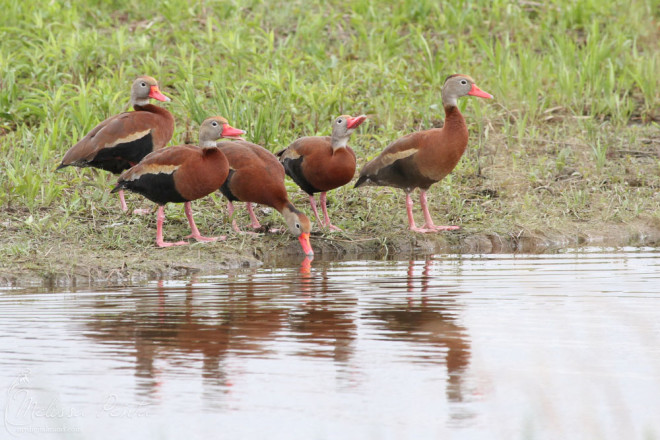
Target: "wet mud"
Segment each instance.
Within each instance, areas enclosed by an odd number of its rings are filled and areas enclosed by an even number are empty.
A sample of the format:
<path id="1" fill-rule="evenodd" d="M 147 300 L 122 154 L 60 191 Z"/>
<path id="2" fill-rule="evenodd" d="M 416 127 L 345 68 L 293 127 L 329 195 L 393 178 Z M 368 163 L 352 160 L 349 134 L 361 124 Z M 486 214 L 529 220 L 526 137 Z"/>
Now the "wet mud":
<path id="1" fill-rule="evenodd" d="M 172 249 L 142 248 L 130 253 L 118 250 L 77 248 L 65 243 L 49 244 L 47 251 L 39 253 L 29 260 L 16 260 L 7 262 L 0 266 L 0 287 L 31 286 L 58 287 L 93 285 L 119 285 L 136 284 L 156 279 L 175 279 L 193 274 L 216 273 L 220 271 L 276 265 L 283 261 L 304 260 L 298 243 L 278 234 L 267 234 L 254 237 L 245 237 L 239 247 L 230 243 L 198 244 Z M 587 246 L 606 247 L 641 246 L 660 246 L 660 220 L 649 217 L 627 224 L 605 225 L 591 225 L 573 231 L 517 229 L 506 234 L 471 231 L 467 229 L 430 235 L 405 233 L 384 238 L 315 233 L 312 238 L 316 261 L 358 259 L 395 259 L 402 256 L 417 256 L 433 254 L 548 253 L 562 249 Z"/>

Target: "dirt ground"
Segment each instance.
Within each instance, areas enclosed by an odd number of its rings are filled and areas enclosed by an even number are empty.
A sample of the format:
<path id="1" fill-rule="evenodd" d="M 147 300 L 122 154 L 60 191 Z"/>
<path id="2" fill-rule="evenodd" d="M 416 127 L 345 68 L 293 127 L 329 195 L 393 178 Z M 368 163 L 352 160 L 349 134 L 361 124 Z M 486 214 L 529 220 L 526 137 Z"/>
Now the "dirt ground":
<path id="1" fill-rule="evenodd" d="M 470 148 L 453 173 L 429 191 L 430 209 L 438 224 L 461 224 L 461 230 L 431 234 L 418 234 L 408 231 L 402 191 L 381 188 L 353 189 L 352 184 L 329 193 L 331 219 L 346 231 L 339 233 L 322 233 L 315 225 L 311 239 L 317 263 L 323 260 L 369 258 L 406 258 L 437 253 L 541 253 L 582 246 L 659 246 L 660 238 L 660 132 L 653 126 L 627 128 L 638 137 L 632 154 L 624 135 L 613 131 L 606 162 L 598 169 L 592 148 L 585 141 L 571 141 L 519 144 L 502 135 L 491 135 L 484 149 Z M 75 188 L 80 205 L 75 211 L 69 191 L 49 206 L 29 210 L 15 202 L 0 208 L 0 287 L 25 286 L 64 287 L 68 286 L 133 284 L 155 279 L 262 266 L 297 265 L 304 259 L 299 243 L 289 234 L 238 235 L 233 232 L 220 195 L 194 202 L 195 218 L 203 234 L 229 236 L 226 241 L 162 249 L 155 248 L 155 216 L 126 216 L 116 211 L 116 199 L 110 196 L 103 178 L 95 180 L 92 171 L 80 171 L 88 183 Z M 165 238 L 170 240 L 190 233 L 180 206 L 171 205 L 166 212 Z M 258 216 L 272 227 L 282 228 L 282 217 L 271 209 L 258 207 Z M 294 204 L 309 214 L 307 196 L 294 186 L 288 188 Z M 144 206 L 144 200 L 129 194 L 129 205 Z M 242 206 L 236 220 L 245 227 L 248 219 Z M 565 130 L 580 135 L 579 127 L 568 125 Z M 54 176 L 61 181 L 70 177 L 63 174 Z M 417 203 L 414 214 L 421 220 Z M 361 158 L 359 168 L 368 158 Z"/>
<path id="2" fill-rule="evenodd" d="M 150 248 L 136 249 L 132 252 L 104 249 L 100 252 L 66 243 L 51 244 L 49 248 L 26 261 L 15 260 L 0 267 L 0 287 L 29 287 L 59 288 L 71 286 L 136 284 L 154 279 L 183 277 L 193 273 L 207 274 L 263 266 L 297 265 L 305 258 L 296 240 L 282 234 L 267 234 L 256 237 L 248 236 L 242 238 L 248 242 L 237 246 L 233 243 L 195 243 L 188 246 L 164 249 Z M 317 260 L 372 258 L 407 258 L 437 253 L 461 253 L 478 254 L 501 253 L 543 253 L 584 246 L 611 247 L 634 246 L 660 246 L 660 222 L 650 217 L 640 219 L 625 225 L 605 225 L 571 231 L 514 230 L 505 235 L 494 233 L 473 233 L 461 231 L 422 235 L 409 233 L 391 239 L 363 238 L 356 239 L 336 238 L 318 233 L 311 237 Z"/>

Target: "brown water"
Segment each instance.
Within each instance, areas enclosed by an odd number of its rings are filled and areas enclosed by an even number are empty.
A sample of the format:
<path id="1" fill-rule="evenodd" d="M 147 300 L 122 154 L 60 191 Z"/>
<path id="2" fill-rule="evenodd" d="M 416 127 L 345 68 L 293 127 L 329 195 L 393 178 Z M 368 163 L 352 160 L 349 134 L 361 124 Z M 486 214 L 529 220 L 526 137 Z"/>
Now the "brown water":
<path id="1" fill-rule="evenodd" d="M 150 439 L 243 438 L 312 439 L 660 439 L 660 249 L 625 249 L 614 251 L 586 251 L 534 256 L 491 255 L 483 256 L 438 255 L 411 261 L 314 261 L 308 271 L 297 265 L 151 283 L 145 286 L 59 292 L 0 290 L 0 407 L 3 417 L 0 438 Z"/>

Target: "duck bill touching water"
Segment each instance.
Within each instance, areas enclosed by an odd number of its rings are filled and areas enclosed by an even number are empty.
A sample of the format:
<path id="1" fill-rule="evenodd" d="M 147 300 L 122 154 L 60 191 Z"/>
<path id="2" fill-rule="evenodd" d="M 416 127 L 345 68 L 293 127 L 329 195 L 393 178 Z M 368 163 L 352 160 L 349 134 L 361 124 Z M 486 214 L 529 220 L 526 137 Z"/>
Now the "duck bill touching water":
<path id="1" fill-rule="evenodd" d="M 233 217 L 234 208 L 232 202 L 237 201 L 247 202 L 253 228 L 257 228 L 261 225 L 253 214 L 251 203 L 263 204 L 272 207 L 282 214 L 291 234 L 298 238 L 304 253 L 308 256 L 314 255 L 310 241 L 311 224 L 307 216 L 294 207 L 290 201 L 284 184 L 285 172 L 283 167 L 272 153 L 261 146 L 242 140 L 218 143 L 218 148 L 224 153 L 228 160 L 230 169 L 228 177 L 220 189 L 223 194 L 228 200 L 229 217 Z M 232 218 L 232 224 L 235 231 L 241 233 L 236 222 Z"/>

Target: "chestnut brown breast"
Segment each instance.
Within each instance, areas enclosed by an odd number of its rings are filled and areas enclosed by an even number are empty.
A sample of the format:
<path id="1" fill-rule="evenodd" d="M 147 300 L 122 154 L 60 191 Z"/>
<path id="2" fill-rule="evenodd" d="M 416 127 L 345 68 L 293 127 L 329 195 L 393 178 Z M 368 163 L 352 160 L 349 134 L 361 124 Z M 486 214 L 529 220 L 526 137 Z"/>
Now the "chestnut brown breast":
<path id="1" fill-rule="evenodd" d="M 175 185 L 177 190 L 182 196 L 188 200 L 195 200 L 203 197 L 219 189 L 225 181 L 229 172 L 229 165 L 226 156 L 217 148 L 203 148 L 195 147 L 195 154 L 190 156 L 183 164 L 180 169 L 175 172 L 174 177 Z"/>
<path id="2" fill-rule="evenodd" d="M 440 129 L 432 129 L 409 134 L 393 142 L 377 157 L 365 165 L 355 186 L 356 187 L 366 184 L 397 187 L 409 192 L 417 188 L 428 189 L 432 184 L 441 180 L 454 169 L 467 147 L 468 137 L 467 127 L 463 118 L 457 107 L 447 107 L 444 127 Z"/>
<path id="3" fill-rule="evenodd" d="M 231 200 L 264 204 L 281 210 L 288 201 L 284 180 L 285 174 L 284 169 L 275 156 L 263 147 L 246 141 L 218 142 L 218 148 L 227 158 L 230 170 L 229 175 L 221 190 L 225 196 Z"/>
<path id="4" fill-rule="evenodd" d="M 295 141 L 284 151 L 280 155 L 280 159 L 283 164 L 288 175 L 306 192 L 311 195 L 317 192 L 325 192 L 342 186 L 350 182 L 355 173 L 356 163 L 356 154 L 348 147 L 341 147 L 333 150 L 330 137 L 304 137 Z"/>
<path id="5" fill-rule="evenodd" d="M 139 193 L 158 204 L 162 205 L 169 202 L 179 203 L 199 199 L 219 189 L 227 178 L 229 168 L 227 160 L 223 153 L 216 148 L 208 148 L 204 149 L 191 145 L 180 145 L 153 152 L 137 165 L 123 173 L 120 177 L 117 186 L 113 191 L 123 188 Z"/>

